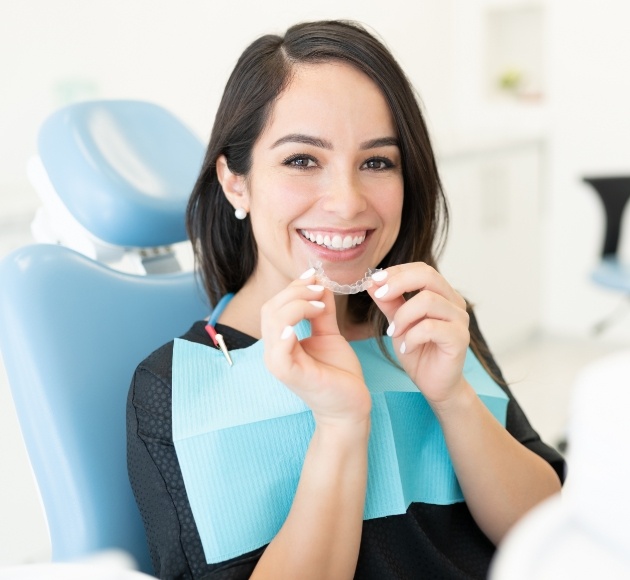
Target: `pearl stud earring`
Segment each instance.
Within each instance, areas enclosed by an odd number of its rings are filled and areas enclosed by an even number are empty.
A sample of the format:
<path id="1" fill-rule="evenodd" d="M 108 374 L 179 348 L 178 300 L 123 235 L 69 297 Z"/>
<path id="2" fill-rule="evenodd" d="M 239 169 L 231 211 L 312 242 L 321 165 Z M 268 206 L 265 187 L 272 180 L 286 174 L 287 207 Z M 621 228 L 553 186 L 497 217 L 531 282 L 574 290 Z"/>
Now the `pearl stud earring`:
<path id="1" fill-rule="evenodd" d="M 247 211 L 243 208 L 242 207 L 238 207 L 237 209 L 236 207 L 234 214 L 237 219 L 241 220 L 245 219 L 247 215 Z"/>

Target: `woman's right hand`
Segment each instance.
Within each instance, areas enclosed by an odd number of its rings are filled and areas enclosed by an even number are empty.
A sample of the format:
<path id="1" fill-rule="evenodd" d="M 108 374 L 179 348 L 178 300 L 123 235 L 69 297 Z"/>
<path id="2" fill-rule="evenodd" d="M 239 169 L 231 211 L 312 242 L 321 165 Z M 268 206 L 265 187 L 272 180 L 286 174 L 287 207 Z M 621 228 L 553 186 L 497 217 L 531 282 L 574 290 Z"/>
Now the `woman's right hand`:
<path id="1" fill-rule="evenodd" d="M 371 406 L 371 397 L 364 381 L 360 363 L 354 351 L 344 337 L 340 334 L 337 322 L 334 296 L 331 291 L 315 284 L 314 275 L 294 281 L 286 288 L 262 306 L 261 323 L 265 362 L 270 372 L 301 398 L 312 411 L 318 424 L 329 423 L 334 425 L 362 421 L 369 417 Z M 292 327 L 303 319 L 311 320 L 311 337 L 299 341 Z"/>

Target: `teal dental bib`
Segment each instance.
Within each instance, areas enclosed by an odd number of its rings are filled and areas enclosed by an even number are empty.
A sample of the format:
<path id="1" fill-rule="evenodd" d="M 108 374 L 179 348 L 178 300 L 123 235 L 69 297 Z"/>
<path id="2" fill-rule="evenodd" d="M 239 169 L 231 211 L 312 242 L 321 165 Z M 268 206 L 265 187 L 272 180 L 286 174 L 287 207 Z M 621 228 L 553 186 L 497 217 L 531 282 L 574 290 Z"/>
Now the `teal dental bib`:
<path id="1" fill-rule="evenodd" d="M 312 414 L 306 405 L 266 369 L 263 359 L 263 344 L 260 340 L 248 348 L 229 351 L 235 364 L 230 368 L 220 350 L 176 338 L 174 345 L 172 375 L 173 383 L 172 406 L 173 439 L 189 500 L 208 563 L 221 562 L 258 548 L 270 542 L 282 526 L 291 507 L 306 452 L 315 426 Z M 455 475 L 440 426 L 424 397 L 403 370 L 396 367 L 383 356 L 375 339 L 350 342 L 361 362 L 365 379 L 373 400 L 368 456 L 369 467 L 364 519 L 405 513 L 412 501 L 443 505 L 464 501 Z M 505 425 L 508 397 L 492 379 L 469 348 L 463 374 L 496 419 Z M 295 327 L 299 340 L 310 334 L 310 325 L 305 320 Z M 385 344 L 394 358 L 391 339 L 385 337 Z"/>

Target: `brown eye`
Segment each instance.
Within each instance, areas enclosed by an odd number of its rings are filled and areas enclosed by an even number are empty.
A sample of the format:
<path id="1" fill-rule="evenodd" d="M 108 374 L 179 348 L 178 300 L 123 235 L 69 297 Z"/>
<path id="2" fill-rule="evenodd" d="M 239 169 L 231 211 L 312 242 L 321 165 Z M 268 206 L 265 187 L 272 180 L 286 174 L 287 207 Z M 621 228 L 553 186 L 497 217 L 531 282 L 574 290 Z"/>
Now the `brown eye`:
<path id="1" fill-rule="evenodd" d="M 316 161 L 313 157 L 306 155 L 295 155 L 288 158 L 283 161 L 283 165 L 297 168 L 304 169 L 316 166 Z"/>
<path id="2" fill-rule="evenodd" d="M 364 168 L 372 170 L 380 171 L 391 168 L 395 165 L 388 159 L 380 157 L 376 157 L 378 158 L 374 158 L 368 159 L 364 164 Z"/>

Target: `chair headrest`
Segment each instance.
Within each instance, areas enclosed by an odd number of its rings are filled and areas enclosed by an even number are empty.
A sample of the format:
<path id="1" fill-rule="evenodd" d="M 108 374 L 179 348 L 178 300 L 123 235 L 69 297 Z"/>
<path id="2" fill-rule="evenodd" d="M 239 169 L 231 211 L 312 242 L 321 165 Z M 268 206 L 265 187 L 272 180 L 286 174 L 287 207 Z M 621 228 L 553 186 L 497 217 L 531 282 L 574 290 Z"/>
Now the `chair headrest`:
<path id="1" fill-rule="evenodd" d="M 39 155 L 57 195 L 80 224 L 98 238 L 110 244 L 128 247 L 150 247 L 176 243 L 186 240 L 185 213 L 187 202 L 203 161 L 204 147 L 200 140 L 173 115 L 158 105 L 141 101 L 122 100 L 82 102 L 65 107 L 52 114 L 41 127 L 38 142 Z"/>

